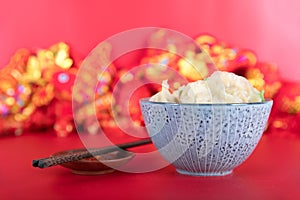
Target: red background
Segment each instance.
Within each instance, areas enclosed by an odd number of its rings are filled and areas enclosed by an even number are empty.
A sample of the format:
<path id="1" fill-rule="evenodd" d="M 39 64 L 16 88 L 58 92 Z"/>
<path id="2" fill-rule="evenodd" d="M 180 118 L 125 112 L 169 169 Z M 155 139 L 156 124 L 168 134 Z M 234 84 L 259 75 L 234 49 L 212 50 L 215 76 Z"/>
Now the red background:
<path id="1" fill-rule="evenodd" d="M 154 26 L 169 28 L 180 31 L 192 37 L 196 36 L 201 33 L 210 33 L 222 40 L 240 47 L 254 50 L 258 54 L 260 61 L 268 61 L 277 63 L 284 78 L 294 80 L 299 80 L 300 70 L 298 66 L 298 55 L 300 51 L 300 2 L 295 0 L 284 1 L 272 0 L 254 0 L 250 1 L 230 0 L 221 1 L 217 0 L 181 0 L 157 0 L 147 1 L 136 0 L 122 1 L 114 0 L 98 1 L 86 0 L 82 1 L 62 0 L 33 0 L 23 1 L 11 0 L 0 2 L 0 66 L 7 64 L 11 55 L 19 48 L 24 47 L 31 48 L 45 48 L 61 40 L 70 44 L 76 59 L 82 59 L 100 42 L 108 37 L 121 31 L 137 27 Z"/>
<path id="2" fill-rule="evenodd" d="M 180 1 L 172 0 L 132 0 L 124 1 L 112 0 L 98 1 L 82 0 L 78 1 L 66 0 L 32 0 L 22 1 L 12 0 L 6 1 L 0 0 L 0 67 L 8 63 L 9 59 L 17 49 L 24 47 L 32 49 L 37 48 L 46 48 L 55 43 L 62 41 L 69 43 L 76 59 L 82 59 L 100 42 L 110 36 L 119 32 L 133 28 L 148 26 L 159 26 L 180 31 L 192 37 L 196 36 L 201 33 L 209 33 L 224 41 L 240 47 L 254 50 L 261 61 L 269 61 L 277 63 L 284 78 L 299 80 L 300 70 L 298 62 L 300 50 L 300 1 L 294 0 L 253 0 L 249 1 L 235 0 L 184 0 Z M 178 174 L 172 166 L 154 172 L 142 174 L 132 174 L 118 172 L 101 176 L 75 176 L 68 170 L 58 167 L 42 170 L 31 167 L 32 159 L 42 158 L 60 150 L 82 147 L 82 143 L 76 134 L 63 138 L 57 138 L 53 132 L 48 134 L 26 133 L 20 137 L 11 136 L 0 140 L 0 160 L 3 161 L 0 168 L 0 199 L 144 199 L 299 199 L 300 171 L 300 138 L 291 133 L 281 134 L 276 132 L 264 135 L 256 150 L 246 162 L 236 169 L 233 176 L 196 178 Z"/>

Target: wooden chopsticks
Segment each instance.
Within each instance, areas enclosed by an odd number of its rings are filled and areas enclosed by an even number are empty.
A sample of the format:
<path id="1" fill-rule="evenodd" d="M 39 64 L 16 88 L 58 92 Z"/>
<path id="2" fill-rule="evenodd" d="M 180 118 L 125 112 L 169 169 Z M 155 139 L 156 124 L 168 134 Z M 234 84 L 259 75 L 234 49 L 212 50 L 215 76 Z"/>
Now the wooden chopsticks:
<path id="1" fill-rule="evenodd" d="M 32 166 L 35 167 L 41 168 L 45 168 L 53 166 L 64 163 L 69 162 L 75 161 L 94 156 L 112 152 L 121 149 L 125 149 L 133 147 L 141 146 L 142 145 L 151 143 L 151 139 L 144 139 L 142 140 L 120 144 L 115 146 L 111 146 L 99 148 L 76 152 L 72 152 L 61 155 L 50 156 L 50 157 L 38 159 L 32 161 Z"/>

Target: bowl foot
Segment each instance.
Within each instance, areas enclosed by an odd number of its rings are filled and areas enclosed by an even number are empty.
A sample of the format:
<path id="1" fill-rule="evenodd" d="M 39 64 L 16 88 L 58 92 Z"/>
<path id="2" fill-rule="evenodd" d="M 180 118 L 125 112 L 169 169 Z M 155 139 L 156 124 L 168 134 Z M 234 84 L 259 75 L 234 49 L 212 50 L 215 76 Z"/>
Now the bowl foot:
<path id="1" fill-rule="evenodd" d="M 228 175 L 232 173 L 232 170 L 228 171 L 216 172 L 191 172 L 179 169 L 176 169 L 177 172 L 181 174 L 193 176 L 223 176 Z"/>

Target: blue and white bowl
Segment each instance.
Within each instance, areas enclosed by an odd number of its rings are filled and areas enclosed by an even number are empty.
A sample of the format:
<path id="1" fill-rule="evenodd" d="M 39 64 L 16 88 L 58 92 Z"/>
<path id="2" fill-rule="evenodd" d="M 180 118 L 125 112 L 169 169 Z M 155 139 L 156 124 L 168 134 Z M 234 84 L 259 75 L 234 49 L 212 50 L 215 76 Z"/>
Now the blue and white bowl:
<path id="1" fill-rule="evenodd" d="M 247 159 L 253 151 L 258 143 L 266 126 L 272 106 L 273 102 L 272 100 L 259 103 L 229 104 L 184 104 L 168 103 L 152 102 L 147 99 L 141 99 L 140 104 L 147 131 L 154 144 L 162 156 L 176 168 L 177 172 L 183 174 L 199 176 L 217 176 L 229 174 L 239 165 Z"/>

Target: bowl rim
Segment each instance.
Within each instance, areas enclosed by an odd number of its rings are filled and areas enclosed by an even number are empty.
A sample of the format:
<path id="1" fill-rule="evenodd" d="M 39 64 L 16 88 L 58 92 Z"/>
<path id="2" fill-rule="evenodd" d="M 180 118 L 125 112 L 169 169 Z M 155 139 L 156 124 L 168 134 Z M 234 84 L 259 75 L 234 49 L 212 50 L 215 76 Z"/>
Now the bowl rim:
<path id="1" fill-rule="evenodd" d="M 265 99 L 264 101 L 260 102 L 241 103 L 183 103 L 165 102 L 160 102 L 150 101 L 150 97 L 146 97 L 148 98 L 142 98 L 138 101 L 141 103 L 152 104 L 161 105 L 165 105 L 182 106 L 241 106 L 260 105 L 273 104 L 273 100 L 271 99 Z"/>

